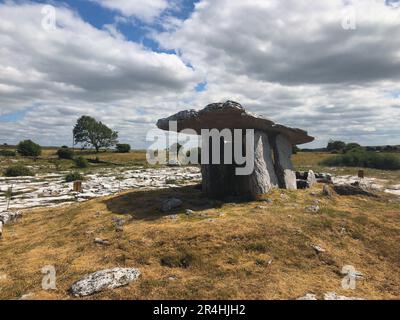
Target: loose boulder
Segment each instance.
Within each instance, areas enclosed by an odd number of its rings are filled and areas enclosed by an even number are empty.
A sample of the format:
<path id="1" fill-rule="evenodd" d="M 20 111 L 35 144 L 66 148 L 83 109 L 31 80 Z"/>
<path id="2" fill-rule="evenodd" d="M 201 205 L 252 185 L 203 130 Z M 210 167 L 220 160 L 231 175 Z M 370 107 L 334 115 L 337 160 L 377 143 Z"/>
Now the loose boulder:
<path id="1" fill-rule="evenodd" d="M 100 271 L 90 274 L 78 281 L 73 284 L 69 290 L 69 293 L 74 296 L 79 297 L 88 296 L 102 291 L 106 289 L 112 289 L 127 285 L 132 282 L 137 280 L 140 275 L 140 270 L 133 268 L 116 268 L 112 269 L 108 269 Z"/>

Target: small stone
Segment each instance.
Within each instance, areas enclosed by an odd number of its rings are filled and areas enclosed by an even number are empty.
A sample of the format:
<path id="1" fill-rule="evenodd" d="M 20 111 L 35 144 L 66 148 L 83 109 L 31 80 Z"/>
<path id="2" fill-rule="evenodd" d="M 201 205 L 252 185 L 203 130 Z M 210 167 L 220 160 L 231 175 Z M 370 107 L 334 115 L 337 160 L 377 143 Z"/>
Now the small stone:
<path id="1" fill-rule="evenodd" d="M 297 300 L 317 300 L 317 298 L 315 294 L 307 293 L 306 295 L 301 297 L 297 298 Z"/>
<path id="2" fill-rule="evenodd" d="M 28 293 L 23 295 L 18 299 L 21 300 L 33 300 L 33 299 L 35 295 L 34 293 Z"/>
<path id="3" fill-rule="evenodd" d="M 193 215 L 195 212 L 193 210 L 187 209 L 185 212 L 186 215 Z"/>
<path id="4" fill-rule="evenodd" d="M 69 290 L 70 294 L 74 296 L 79 297 L 88 296 L 106 289 L 112 289 L 127 285 L 132 282 L 138 279 L 140 275 L 140 270 L 133 268 L 116 268 L 112 269 L 108 269 L 96 272 L 88 275 L 73 284 Z"/>
<path id="5" fill-rule="evenodd" d="M 262 209 L 263 210 L 268 208 L 265 206 L 257 206 L 256 209 Z"/>
<path id="6" fill-rule="evenodd" d="M 319 253 L 323 253 L 327 251 L 321 247 L 317 245 L 314 245 L 312 246 L 315 251 L 319 254 Z"/>
<path id="7" fill-rule="evenodd" d="M 314 213 L 318 213 L 320 211 L 320 207 L 317 205 L 314 205 L 306 207 L 306 210 L 309 212 Z"/>
<path id="8" fill-rule="evenodd" d="M 179 207 L 183 204 L 182 200 L 176 198 L 172 198 L 164 201 L 161 206 L 161 211 L 164 212 L 168 212 L 173 210 Z"/>
<path id="9" fill-rule="evenodd" d="M 326 292 L 324 296 L 324 300 L 364 300 L 363 298 L 351 297 L 349 297 L 338 295 L 334 292 Z"/>
<path id="10" fill-rule="evenodd" d="M 114 217 L 113 216 L 112 220 L 114 224 L 118 227 L 122 227 L 125 223 L 125 220 L 120 218 Z"/>
<path id="11" fill-rule="evenodd" d="M 102 245 L 107 245 L 107 246 L 111 244 L 109 241 L 109 240 L 99 238 L 95 238 L 94 242 L 97 244 Z"/>
<path id="12" fill-rule="evenodd" d="M 175 215 L 171 215 L 164 217 L 167 219 L 173 220 L 177 220 L 178 219 L 178 215 L 174 214 Z"/>
<path id="13" fill-rule="evenodd" d="M 269 198 L 266 199 L 262 201 L 265 202 L 269 204 L 273 203 L 273 200 Z"/>

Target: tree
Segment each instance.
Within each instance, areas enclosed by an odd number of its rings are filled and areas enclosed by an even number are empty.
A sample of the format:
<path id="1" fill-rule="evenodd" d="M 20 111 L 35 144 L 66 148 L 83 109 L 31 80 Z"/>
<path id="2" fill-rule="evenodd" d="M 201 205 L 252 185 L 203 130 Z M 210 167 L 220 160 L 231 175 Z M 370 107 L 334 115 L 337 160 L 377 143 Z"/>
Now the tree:
<path id="1" fill-rule="evenodd" d="M 360 144 L 356 143 L 348 143 L 345 147 L 343 151 L 344 151 L 344 153 L 355 151 L 364 151 L 364 149 Z"/>
<path id="2" fill-rule="evenodd" d="M 342 141 L 336 141 L 330 140 L 332 141 L 329 141 L 326 149 L 328 150 L 326 151 L 341 151 L 346 147 L 346 143 Z"/>
<path id="3" fill-rule="evenodd" d="M 27 156 L 36 157 L 40 156 L 42 150 L 41 149 L 40 145 L 37 144 L 30 140 L 24 140 L 19 143 L 17 147 L 17 152 L 23 156 Z"/>
<path id="4" fill-rule="evenodd" d="M 81 144 L 85 147 L 91 146 L 95 148 L 97 154 L 101 148 L 107 148 L 112 146 L 117 143 L 118 136 L 118 132 L 112 130 L 105 125 L 101 122 L 91 117 L 87 116 L 83 116 L 78 119 L 76 124 L 73 130 L 74 141 Z"/>

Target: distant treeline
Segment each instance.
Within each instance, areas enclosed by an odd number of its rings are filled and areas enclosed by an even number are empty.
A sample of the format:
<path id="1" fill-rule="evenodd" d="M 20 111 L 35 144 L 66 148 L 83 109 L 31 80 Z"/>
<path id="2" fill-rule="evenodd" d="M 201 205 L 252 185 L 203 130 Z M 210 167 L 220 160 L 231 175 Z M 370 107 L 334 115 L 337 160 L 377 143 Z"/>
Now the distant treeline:
<path id="1" fill-rule="evenodd" d="M 387 145 L 383 146 L 367 146 L 363 147 L 366 151 L 375 152 L 396 153 L 400 153 L 400 145 Z M 335 151 L 339 153 L 340 149 L 333 150 L 330 148 L 326 147 L 324 148 L 316 148 L 312 149 L 308 148 L 303 148 L 299 149 L 299 151 L 304 152 L 330 152 L 335 153 Z"/>

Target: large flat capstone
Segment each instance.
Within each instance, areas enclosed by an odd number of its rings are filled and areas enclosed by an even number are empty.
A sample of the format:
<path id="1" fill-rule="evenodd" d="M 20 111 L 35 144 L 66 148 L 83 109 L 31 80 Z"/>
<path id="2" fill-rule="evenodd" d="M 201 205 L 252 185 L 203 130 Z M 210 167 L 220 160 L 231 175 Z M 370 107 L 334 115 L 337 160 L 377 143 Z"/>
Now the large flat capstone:
<path id="1" fill-rule="evenodd" d="M 306 131 L 296 128 L 288 127 L 277 123 L 262 116 L 252 114 L 244 109 L 239 103 L 232 101 L 228 101 L 224 103 L 216 103 L 210 104 L 200 111 L 193 110 L 187 110 L 179 112 L 169 117 L 158 120 L 157 127 L 160 129 L 170 131 L 170 121 L 177 121 L 177 131 L 180 132 L 186 129 L 193 129 L 199 136 L 202 129 L 216 129 L 220 130 L 227 129 L 251 129 L 264 131 L 268 134 L 284 134 L 292 145 L 311 142 L 315 139 L 308 135 Z"/>

